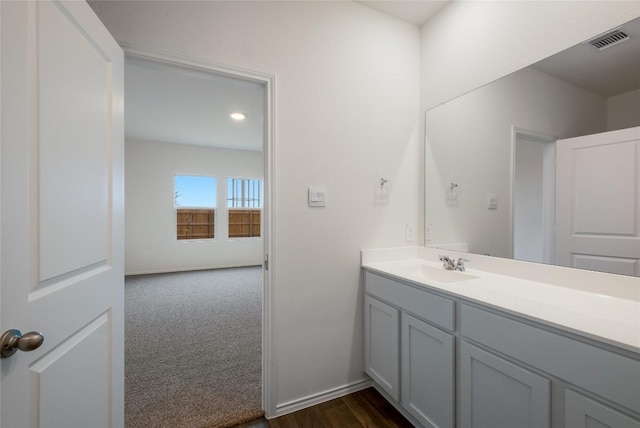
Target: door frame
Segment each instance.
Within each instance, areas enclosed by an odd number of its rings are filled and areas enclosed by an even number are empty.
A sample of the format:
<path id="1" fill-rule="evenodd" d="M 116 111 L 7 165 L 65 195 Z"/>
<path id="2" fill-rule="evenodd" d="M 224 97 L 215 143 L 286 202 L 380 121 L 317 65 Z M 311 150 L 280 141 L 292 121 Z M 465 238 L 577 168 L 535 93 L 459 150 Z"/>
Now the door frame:
<path id="1" fill-rule="evenodd" d="M 276 255 L 276 209 L 276 179 L 275 168 L 276 160 L 275 117 L 276 103 L 275 98 L 276 76 L 272 74 L 249 70 L 225 64 L 206 61 L 196 58 L 165 51 L 146 48 L 118 41 L 125 54 L 125 58 L 135 58 L 186 69 L 260 83 L 265 87 L 265 103 L 264 107 L 265 117 L 263 129 L 264 193 L 263 261 L 262 338 L 262 405 L 266 417 L 270 418 L 276 416 L 277 378 L 277 343 L 275 267 Z"/>
<path id="2" fill-rule="evenodd" d="M 2 101 L 2 67 L 0 67 L 0 143 L 1 145 L 3 140 L 2 133 Z M 2 404 L 2 398 L 1 394 L 2 388 L 0 384 L 0 426 L 2 419 L 1 412 Z M 2 7 L 0 7 L 0 34 L 2 34 Z M 2 176 L 1 172 L 2 164 L 0 158 L 0 189 L 1 187 L 1 182 Z M 0 40 L 0 60 L 2 57 L 2 44 Z M 0 254 L 2 254 L 2 241 L 0 238 Z M 0 323 L 0 331 L 5 331 L 1 328 L 7 328 Z M 0 225 L 2 224 L 1 211 L 0 209 Z M 0 277 L 0 290 L 2 289 L 1 275 Z M 2 268 L 0 262 L 0 270 Z M 0 299 L 2 294 L 0 291 Z M 0 148 L 0 154 L 2 151 Z M 1 306 L 1 300 L 0 302 L 0 308 Z M 0 382 L 1 384 L 1 377 Z"/>
<path id="3" fill-rule="evenodd" d="M 544 263 L 553 263 L 555 256 L 555 178 L 556 151 L 555 145 L 558 138 L 554 136 L 514 126 L 511 126 L 511 133 L 509 196 L 510 194 L 509 211 L 509 257 L 513 260 L 515 249 L 514 241 L 515 237 L 515 213 L 514 204 L 515 200 L 516 158 L 516 148 L 518 139 L 525 139 L 545 145 L 543 155 L 543 225 L 544 230 L 543 245 L 543 251 Z"/>

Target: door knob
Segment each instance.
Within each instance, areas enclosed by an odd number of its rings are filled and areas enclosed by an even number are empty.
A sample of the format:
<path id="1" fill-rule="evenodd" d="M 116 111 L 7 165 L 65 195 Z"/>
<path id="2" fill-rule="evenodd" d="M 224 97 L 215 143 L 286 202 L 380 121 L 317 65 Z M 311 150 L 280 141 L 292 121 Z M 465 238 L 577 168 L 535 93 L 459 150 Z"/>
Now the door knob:
<path id="1" fill-rule="evenodd" d="M 32 351 L 40 347 L 44 340 L 44 336 L 39 332 L 32 331 L 24 334 L 23 336 L 19 330 L 11 329 L 3 333 L 0 339 L 0 353 L 2 358 L 11 357 L 17 350 L 26 351 L 24 352 Z"/>

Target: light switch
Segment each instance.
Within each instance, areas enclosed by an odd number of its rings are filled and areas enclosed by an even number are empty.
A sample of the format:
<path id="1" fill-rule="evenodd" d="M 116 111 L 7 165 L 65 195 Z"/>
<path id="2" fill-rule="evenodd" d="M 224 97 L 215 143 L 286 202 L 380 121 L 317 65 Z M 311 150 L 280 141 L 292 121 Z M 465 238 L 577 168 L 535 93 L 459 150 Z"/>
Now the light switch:
<path id="1" fill-rule="evenodd" d="M 488 209 L 493 210 L 497 210 L 498 206 L 498 200 L 496 195 L 490 194 L 492 195 L 488 195 L 487 199 Z"/>
<path id="2" fill-rule="evenodd" d="M 322 207 L 326 206 L 327 192 L 326 187 L 308 187 L 308 207 Z"/>
<path id="3" fill-rule="evenodd" d="M 405 240 L 408 242 L 413 242 L 414 240 L 413 226 L 411 224 L 407 223 L 405 226 Z"/>

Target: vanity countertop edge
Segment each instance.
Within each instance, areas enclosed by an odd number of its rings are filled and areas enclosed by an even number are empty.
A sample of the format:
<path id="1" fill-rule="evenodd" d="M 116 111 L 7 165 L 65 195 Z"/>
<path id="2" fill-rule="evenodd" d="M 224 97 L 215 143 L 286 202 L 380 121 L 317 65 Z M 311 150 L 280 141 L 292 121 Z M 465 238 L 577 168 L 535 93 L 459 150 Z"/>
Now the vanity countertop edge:
<path id="1" fill-rule="evenodd" d="M 632 278 L 529 263 L 420 247 L 401 247 L 397 248 L 366 250 L 361 250 L 361 267 L 366 270 L 399 280 L 413 286 L 442 293 L 464 300 L 488 306 L 504 312 L 635 353 L 640 355 L 640 278 Z M 439 254 L 470 259 L 461 281 L 442 282 L 428 277 L 428 272 L 435 268 L 444 269 L 438 259 Z M 426 276 L 416 269 L 424 265 L 428 271 Z M 550 278 L 549 282 L 539 280 L 543 277 Z M 519 273 L 516 277 L 512 273 L 514 269 Z"/>

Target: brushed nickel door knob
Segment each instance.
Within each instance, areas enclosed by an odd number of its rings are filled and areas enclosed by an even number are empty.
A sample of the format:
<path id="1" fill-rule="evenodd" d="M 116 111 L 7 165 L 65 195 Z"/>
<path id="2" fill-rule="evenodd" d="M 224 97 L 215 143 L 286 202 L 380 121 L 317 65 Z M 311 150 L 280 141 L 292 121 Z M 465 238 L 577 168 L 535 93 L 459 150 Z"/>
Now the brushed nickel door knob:
<path id="1" fill-rule="evenodd" d="M 44 340 L 42 333 L 34 331 L 23 334 L 18 330 L 14 329 L 10 329 L 3 333 L 0 339 L 0 353 L 2 358 L 6 358 L 11 356 L 18 350 L 26 352 L 34 350 L 41 346 Z"/>

